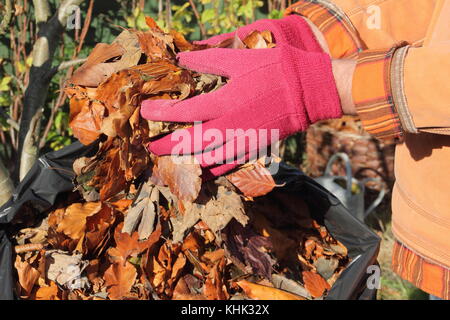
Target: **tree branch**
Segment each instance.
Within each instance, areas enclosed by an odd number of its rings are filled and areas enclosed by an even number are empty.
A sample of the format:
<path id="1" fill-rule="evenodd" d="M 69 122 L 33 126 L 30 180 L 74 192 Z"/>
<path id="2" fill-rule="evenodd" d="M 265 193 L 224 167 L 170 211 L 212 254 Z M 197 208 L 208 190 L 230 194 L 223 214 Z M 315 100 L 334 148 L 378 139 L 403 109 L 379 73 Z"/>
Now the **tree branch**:
<path id="1" fill-rule="evenodd" d="M 33 165 L 36 160 L 38 156 L 38 147 L 37 145 L 39 140 L 40 126 L 41 125 L 42 109 L 40 109 L 33 117 L 30 124 L 30 128 L 26 136 L 21 154 L 20 163 L 20 173 L 19 180 L 21 181 L 26 175 Z"/>
<path id="2" fill-rule="evenodd" d="M 49 84 L 53 75 L 52 61 L 68 19 L 70 15 L 74 13 L 71 9 L 75 6 L 79 5 L 84 0 L 64 0 L 61 4 L 56 14 L 47 21 L 43 21 L 45 14 L 47 1 L 43 0 L 34 0 L 35 10 L 38 14 L 35 18 L 37 22 L 40 22 L 38 37 L 33 48 L 33 64 L 30 70 L 29 79 L 29 84 L 24 94 L 23 112 L 21 116 L 19 135 L 19 144 L 18 152 L 21 156 L 20 175 L 16 172 L 14 177 L 20 177 L 26 174 L 32 163 L 36 160 L 37 154 L 37 145 L 38 141 L 34 138 L 35 129 L 40 127 L 40 125 L 32 124 L 33 119 L 40 123 L 41 119 L 34 118 L 44 106 L 48 93 Z M 26 144 L 27 148 L 27 157 L 21 157 Z M 36 151 L 32 150 L 32 145 L 36 147 Z M 26 159 L 26 163 L 22 163 L 22 159 Z M 35 155 L 34 159 L 31 158 Z"/>
<path id="3" fill-rule="evenodd" d="M 84 62 L 88 59 L 86 58 L 79 58 L 81 59 L 76 59 L 63 62 L 57 66 L 53 67 L 49 72 L 48 76 L 51 78 L 58 72 Z"/>
<path id="4" fill-rule="evenodd" d="M 47 21 L 51 14 L 49 4 L 47 0 L 33 0 L 33 4 L 35 9 L 35 20 L 37 24 L 47 22 Z"/>
<path id="5" fill-rule="evenodd" d="M 0 161 L 0 206 L 1 206 L 8 201 L 12 194 L 14 190 L 14 186 L 11 179 L 8 171 L 1 160 Z"/>
<path id="6" fill-rule="evenodd" d="M 207 34 L 206 31 L 204 24 L 201 22 L 201 18 L 199 13 L 193 0 L 189 0 L 189 2 L 191 6 L 198 23 L 202 36 L 203 40 L 205 38 Z"/>
<path id="7" fill-rule="evenodd" d="M 6 0 L 5 3 L 5 12 L 3 16 L 3 18 L 0 24 L 0 35 L 4 33 L 6 29 L 9 25 L 12 19 L 12 9 L 11 0 Z"/>

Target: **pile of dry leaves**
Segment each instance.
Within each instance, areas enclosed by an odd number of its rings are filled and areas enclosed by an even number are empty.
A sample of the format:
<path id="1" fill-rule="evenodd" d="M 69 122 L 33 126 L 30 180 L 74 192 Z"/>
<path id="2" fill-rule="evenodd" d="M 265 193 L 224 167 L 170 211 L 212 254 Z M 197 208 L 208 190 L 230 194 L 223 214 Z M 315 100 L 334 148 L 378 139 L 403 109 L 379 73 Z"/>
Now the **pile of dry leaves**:
<path id="1" fill-rule="evenodd" d="M 176 32 L 164 33 L 148 18 L 149 31 L 124 30 L 112 44 L 97 44 L 85 63 L 74 74 L 66 91 L 70 98 L 70 124 L 74 134 L 83 144 L 98 143 L 98 151 L 93 157 L 77 159 L 73 165 L 75 189 L 38 223 L 21 229 L 15 236 L 16 244 L 17 295 L 24 299 L 309 299 L 324 297 L 349 261 L 346 248 L 332 237 L 325 228 L 312 219 L 307 206 L 301 199 L 289 197 L 278 189 L 263 160 L 247 164 L 233 173 L 208 182 L 202 182 L 200 166 L 187 156 L 176 162 L 170 157 L 157 157 L 148 153 L 146 148 L 152 137 L 181 128 L 180 124 L 148 121 L 140 117 L 139 106 L 144 99 L 183 99 L 220 88 L 227 80 L 219 76 L 200 74 L 177 67 L 175 56 L 178 51 L 203 50 L 205 46 L 191 44 Z M 229 38 L 218 47 L 269 48 L 274 46 L 270 32 L 255 32 L 243 40 Z"/>

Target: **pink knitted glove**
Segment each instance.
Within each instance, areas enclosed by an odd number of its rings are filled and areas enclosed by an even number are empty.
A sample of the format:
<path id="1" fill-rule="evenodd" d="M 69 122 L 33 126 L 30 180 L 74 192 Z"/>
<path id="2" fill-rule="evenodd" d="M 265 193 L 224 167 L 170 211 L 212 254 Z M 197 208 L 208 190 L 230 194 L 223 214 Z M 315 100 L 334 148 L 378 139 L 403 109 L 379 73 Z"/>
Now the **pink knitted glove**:
<path id="1" fill-rule="evenodd" d="M 259 150 L 279 139 L 283 139 L 296 132 L 306 130 L 310 124 L 320 120 L 342 117 L 340 102 L 333 75 L 329 56 L 324 53 L 303 51 L 290 46 L 280 45 L 272 49 L 209 49 L 200 51 L 180 53 L 178 56 L 180 65 L 198 72 L 221 75 L 229 78 L 228 84 L 216 91 L 181 101 L 173 100 L 147 100 L 142 103 L 141 114 L 144 118 L 156 121 L 187 122 L 205 121 L 189 129 L 178 130 L 171 134 L 150 143 L 149 150 L 157 155 L 182 154 L 195 154 L 206 174 L 217 176 L 225 173 L 255 154 Z M 232 135 L 230 130 L 242 129 L 240 133 L 236 131 Z"/>
<path id="2" fill-rule="evenodd" d="M 316 41 L 311 29 L 305 20 L 301 16 L 292 14 L 281 19 L 262 19 L 243 27 L 239 28 L 234 32 L 218 35 L 202 41 L 196 41 L 195 44 L 202 44 L 215 45 L 227 39 L 234 37 L 236 32 L 242 41 L 250 33 L 256 30 L 261 32 L 267 30 L 271 31 L 273 35 L 276 44 L 281 45 L 286 44 L 310 51 L 321 51 L 320 47 Z"/>

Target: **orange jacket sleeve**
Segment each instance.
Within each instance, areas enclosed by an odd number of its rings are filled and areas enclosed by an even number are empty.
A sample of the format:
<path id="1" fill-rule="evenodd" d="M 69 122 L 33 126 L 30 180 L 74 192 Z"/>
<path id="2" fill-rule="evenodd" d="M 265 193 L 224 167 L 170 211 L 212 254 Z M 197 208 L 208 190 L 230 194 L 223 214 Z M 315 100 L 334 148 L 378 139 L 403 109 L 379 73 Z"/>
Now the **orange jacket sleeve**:
<path id="1" fill-rule="evenodd" d="M 376 2 L 369 0 L 301 0 L 287 10 L 287 14 L 301 14 L 313 22 L 323 34 L 328 43 L 333 58 L 353 58 L 358 60 L 353 79 L 353 97 L 359 115 L 366 130 L 379 138 L 401 138 L 403 131 L 415 133 L 422 131 L 444 134 L 450 133 L 449 85 L 446 76 L 449 72 L 450 54 L 448 43 L 449 39 L 450 0 L 387 0 Z"/>

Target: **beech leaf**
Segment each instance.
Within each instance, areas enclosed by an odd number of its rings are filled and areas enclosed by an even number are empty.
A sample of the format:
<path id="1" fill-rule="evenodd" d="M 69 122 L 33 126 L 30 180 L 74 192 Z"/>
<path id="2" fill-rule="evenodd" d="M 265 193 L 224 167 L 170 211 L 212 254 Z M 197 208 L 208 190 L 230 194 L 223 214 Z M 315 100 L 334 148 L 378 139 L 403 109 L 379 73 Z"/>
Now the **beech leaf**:
<path id="1" fill-rule="evenodd" d="M 122 232 L 132 234 L 138 228 L 139 240 L 147 239 L 154 230 L 154 224 L 158 208 L 159 208 L 159 190 L 149 182 L 143 184 L 134 202 L 129 209 L 124 221 Z"/>
<path id="2" fill-rule="evenodd" d="M 84 234 L 86 227 L 86 218 L 95 214 L 99 212 L 102 206 L 101 202 L 88 202 L 83 204 L 79 203 L 73 204 L 66 209 L 64 213 L 63 217 L 57 227 L 57 231 L 63 233 L 68 236 L 74 240 L 80 239 Z"/>
<path id="3" fill-rule="evenodd" d="M 202 173 L 201 168 L 196 159 L 191 156 L 182 156 L 178 157 L 172 156 L 163 156 L 157 158 L 153 173 L 154 177 L 169 187 L 170 191 L 181 200 L 185 201 L 192 202 L 197 198 L 201 187 L 201 180 L 200 176 Z"/>
<path id="4" fill-rule="evenodd" d="M 283 290 L 275 288 L 253 283 L 245 280 L 241 280 L 236 282 L 237 285 L 242 288 L 247 296 L 252 299 L 259 300 L 306 300 L 305 298 Z"/>
<path id="5" fill-rule="evenodd" d="M 123 262 L 114 263 L 105 271 L 104 277 L 107 288 L 109 294 L 109 298 L 116 300 L 125 298 L 129 293 L 136 279 L 137 275 L 136 268 L 132 264 L 127 261 Z"/>
<path id="6" fill-rule="evenodd" d="M 305 287 L 310 293 L 312 297 L 317 298 L 322 296 L 325 292 L 325 291 L 330 289 L 330 286 L 326 280 L 320 275 L 314 272 L 310 271 L 303 271 L 302 274 Z"/>
<path id="7" fill-rule="evenodd" d="M 245 196 L 250 197 L 255 197 L 262 196 L 268 193 L 273 190 L 273 188 L 277 186 L 272 176 L 268 170 L 259 163 L 256 163 L 250 167 L 252 168 L 243 168 L 226 176 L 228 180 L 236 186 Z"/>

